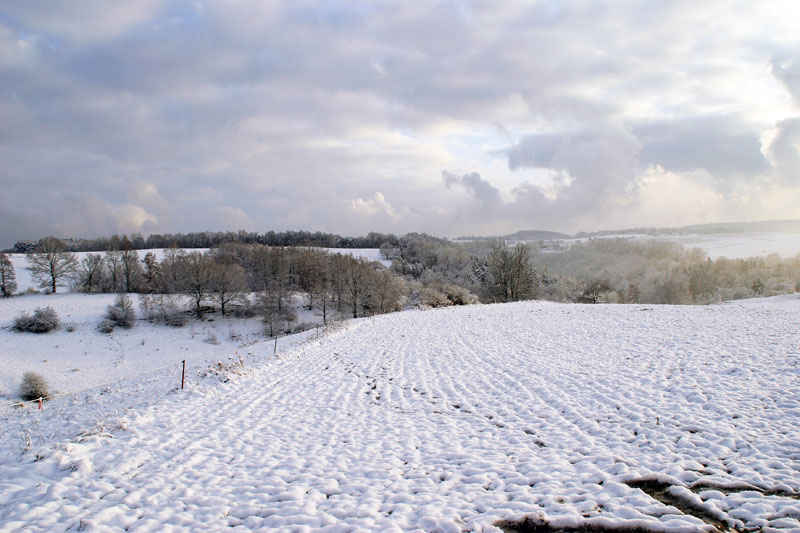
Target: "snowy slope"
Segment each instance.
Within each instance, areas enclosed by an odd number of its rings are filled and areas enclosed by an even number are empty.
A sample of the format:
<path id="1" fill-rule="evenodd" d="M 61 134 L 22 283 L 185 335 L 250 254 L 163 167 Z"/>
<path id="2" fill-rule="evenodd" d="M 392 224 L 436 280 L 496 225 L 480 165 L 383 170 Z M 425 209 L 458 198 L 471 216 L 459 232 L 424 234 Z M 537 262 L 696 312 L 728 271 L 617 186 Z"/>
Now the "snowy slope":
<path id="1" fill-rule="evenodd" d="M 0 470 L 0 531 L 191 531 L 195 530 L 462 531 L 495 530 L 498 519 L 539 518 L 561 527 L 583 523 L 677 531 L 711 530 L 712 525 L 785 530 L 800 529 L 800 341 L 800 299 L 794 296 L 709 306 L 571 305 L 535 302 L 401 313 L 351 322 L 346 328 L 292 347 L 282 346 L 282 357 L 272 357 L 272 343 L 251 344 L 250 373 L 226 384 L 192 374 L 190 388 L 182 392 L 160 377 L 119 384 L 133 396 L 116 395 L 103 408 L 107 414 L 137 401 L 136 389 L 170 391 L 76 442 L 35 446 L 19 460 L 13 458 L 19 443 L 5 441 Z M 0 411 L 0 428 L 5 436 L 22 424 L 34 428 L 97 406 L 99 392 L 55 400 L 39 411 L 30 408 Z"/>
<path id="2" fill-rule="evenodd" d="M 575 243 L 587 241 L 591 239 L 630 239 L 668 241 L 677 243 L 687 249 L 698 248 L 702 250 L 713 260 L 723 257 L 731 259 L 739 259 L 753 257 L 762 257 L 776 253 L 786 259 L 800 254 L 800 234 L 792 233 L 754 233 L 701 234 L 669 235 L 654 236 L 645 234 L 625 234 L 596 236 L 589 238 L 567 239 L 550 241 L 564 247 L 568 247 Z"/>
<path id="3" fill-rule="evenodd" d="M 662 237 L 662 239 L 675 241 L 687 248 L 699 248 L 705 251 L 712 260 L 724 257 L 735 259 L 769 255 L 775 253 L 787 258 L 800 254 L 800 234 L 784 233 L 740 233 L 738 234 L 687 235 Z"/>
<path id="4" fill-rule="evenodd" d="M 199 362 L 222 356 L 232 356 L 237 348 L 255 340 L 263 340 L 263 327 L 258 317 L 249 320 L 232 318 L 222 319 L 218 314 L 209 316 L 210 321 L 191 321 L 182 329 L 150 324 L 143 320 L 137 321 L 137 326 L 129 330 L 118 328 L 111 334 L 102 334 L 96 331 L 108 305 L 113 303 L 115 295 L 59 294 L 53 295 L 33 295 L 0 300 L 0 399 L 17 389 L 21 376 L 28 370 L 42 374 L 56 391 L 62 393 L 73 393 L 102 385 L 108 385 L 124 378 L 173 366 L 186 359 L 190 362 Z M 39 306 L 50 306 L 56 311 L 63 326 L 55 331 L 44 335 L 12 332 L 10 328 L 13 318 L 22 312 L 30 313 Z M 131 300 L 140 316 L 137 295 L 131 295 Z"/>

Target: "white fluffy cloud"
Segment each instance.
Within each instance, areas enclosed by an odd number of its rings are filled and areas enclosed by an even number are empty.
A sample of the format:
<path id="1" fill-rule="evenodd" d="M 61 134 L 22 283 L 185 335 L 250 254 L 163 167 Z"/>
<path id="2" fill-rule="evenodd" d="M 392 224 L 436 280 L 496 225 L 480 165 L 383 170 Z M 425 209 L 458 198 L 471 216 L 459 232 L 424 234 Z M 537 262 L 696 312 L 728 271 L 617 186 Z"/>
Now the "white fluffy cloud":
<path id="1" fill-rule="evenodd" d="M 394 1 L 369 4 L 304 0 L 291 2 L 182 2 L 150 0 L 136 3 L 82 2 L 6 3 L 0 9 L 0 157 L 4 164 L 0 202 L 0 246 L 66 228 L 86 236 L 109 233 L 109 227 L 164 232 L 230 228 L 239 223 L 255 230 L 304 229 L 360 233 L 372 230 L 445 234 L 505 232 L 536 226 L 569 231 L 599 229 L 617 221 L 649 226 L 663 220 L 694 224 L 714 213 L 725 219 L 758 218 L 765 212 L 757 199 L 778 198 L 796 185 L 799 45 L 795 24 L 800 8 L 783 2 L 759 2 L 730 9 L 726 2 L 540 2 L 528 5 L 514 1 L 417 3 Z M 645 198 L 653 188 L 652 168 L 661 168 L 676 189 L 703 199 L 688 210 Z M 96 214 L 81 222 L 80 203 L 62 201 L 67 195 L 94 199 Z M 800 212 L 784 205 L 781 216 L 800 218 Z"/>

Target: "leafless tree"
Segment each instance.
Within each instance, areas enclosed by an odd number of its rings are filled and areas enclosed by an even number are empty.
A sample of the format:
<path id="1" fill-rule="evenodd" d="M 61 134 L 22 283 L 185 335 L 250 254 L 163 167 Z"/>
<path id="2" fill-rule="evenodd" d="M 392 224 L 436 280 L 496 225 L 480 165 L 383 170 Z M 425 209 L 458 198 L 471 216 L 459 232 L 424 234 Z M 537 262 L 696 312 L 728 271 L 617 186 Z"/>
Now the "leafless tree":
<path id="1" fill-rule="evenodd" d="M 142 275 L 142 267 L 137 252 L 133 247 L 133 245 L 126 235 L 122 238 L 119 255 L 120 257 L 120 263 L 124 292 L 128 293 L 137 291 Z"/>
<path id="2" fill-rule="evenodd" d="M 144 266 L 144 269 L 142 274 L 146 292 L 150 293 L 157 292 L 161 292 L 159 287 L 161 280 L 161 269 L 154 253 L 150 251 L 146 253 L 142 262 Z"/>
<path id="3" fill-rule="evenodd" d="M 90 253 L 83 257 L 78 266 L 77 271 L 77 281 L 85 292 L 91 293 L 100 287 L 104 273 L 104 264 L 103 257 L 99 254 Z"/>
<path id="4" fill-rule="evenodd" d="M 529 250 L 526 245 L 520 244 L 512 248 L 502 245 L 494 246 L 488 260 L 489 272 L 490 291 L 494 297 L 504 302 L 516 301 L 534 298 L 538 291 L 539 279 L 530 262 Z"/>
<path id="5" fill-rule="evenodd" d="M 107 280 L 109 285 L 106 290 L 109 292 L 119 292 L 122 287 L 122 260 L 119 250 L 111 249 L 104 254 L 104 260 L 108 275 Z"/>
<path id="6" fill-rule="evenodd" d="M 239 303 L 244 302 L 246 298 L 245 293 L 246 283 L 244 270 L 239 266 L 234 264 L 218 263 L 214 262 L 211 266 L 211 289 L 212 299 L 220 306 L 221 314 L 224 316 L 226 312 L 226 305 L 232 303 Z"/>
<path id="7" fill-rule="evenodd" d="M 17 290 L 17 286 L 14 267 L 8 256 L 4 253 L 0 253 L 0 292 L 5 299 L 13 295 Z"/>
<path id="8" fill-rule="evenodd" d="M 206 254 L 202 254 L 198 252 L 192 252 L 179 258 L 178 263 L 178 267 L 180 275 L 179 280 L 179 284 L 180 292 L 184 293 L 194 301 L 196 314 L 198 318 L 202 318 L 202 304 L 209 296 L 212 290 L 212 278 L 213 260 Z"/>
<path id="9" fill-rule="evenodd" d="M 57 286 L 60 280 L 72 274 L 76 268 L 77 262 L 74 254 L 69 252 L 64 242 L 54 237 L 45 237 L 39 241 L 35 251 L 27 255 L 28 265 L 27 269 L 31 271 L 33 279 L 43 288 L 49 288 L 53 293 L 57 293 Z"/>

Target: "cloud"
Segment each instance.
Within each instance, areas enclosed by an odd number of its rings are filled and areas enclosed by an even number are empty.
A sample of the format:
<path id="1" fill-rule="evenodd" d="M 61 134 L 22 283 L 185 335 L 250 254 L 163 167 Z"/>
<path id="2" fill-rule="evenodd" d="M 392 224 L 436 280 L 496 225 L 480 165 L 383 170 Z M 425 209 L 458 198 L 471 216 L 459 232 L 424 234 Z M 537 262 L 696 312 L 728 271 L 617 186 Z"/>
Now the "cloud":
<path id="1" fill-rule="evenodd" d="M 605 198 L 627 193 L 637 185 L 636 179 L 639 168 L 639 158 L 642 146 L 639 140 L 626 128 L 613 125 L 594 126 L 589 130 L 575 134 L 566 133 L 559 135 L 548 134 L 526 136 L 518 144 L 507 149 L 509 168 L 515 170 L 537 167 L 560 172 L 560 182 L 550 193 L 558 197 L 558 203 L 563 209 L 559 216 L 568 217 L 575 212 L 584 213 L 593 206 L 601 206 Z M 524 197 L 540 206 L 546 198 L 542 189 L 528 184 L 522 184 L 516 191 L 519 196 Z"/>
<path id="2" fill-rule="evenodd" d="M 55 224 L 59 229 L 59 236 L 70 237 L 89 237 L 97 235 L 97 228 L 104 228 L 104 235 L 138 232 L 143 233 L 150 233 L 151 228 L 156 226 L 158 221 L 157 217 L 140 206 L 132 204 L 111 204 L 93 195 L 72 198 L 67 200 L 68 208 L 66 216 L 57 220 Z"/>
<path id="3" fill-rule="evenodd" d="M 162 207 L 168 204 L 166 200 L 160 194 L 156 185 L 152 183 L 145 182 L 135 178 L 127 180 L 127 197 L 131 202 L 149 205 L 154 205 Z"/>
<path id="4" fill-rule="evenodd" d="M 766 155 L 776 172 L 775 177 L 780 182 L 796 185 L 800 185 L 800 116 L 779 122 L 770 133 L 771 138 L 765 148 Z"/>
<path id="5" fill-rule="evenodd" d="M 495 205 L 501 202 L 499 190 L 487 181 L 483 180 L 478 172 L 474 172 L 460 176 L 446 171 L 442 171 L 442 177 L 445 185 L 448 189 L 453 186 L 459 186 L 465 189 L 485 206 Z"/>
<path id="6" fill-rule="evenodd" d="M 257 225 L 253 219 L 244 212 L 241 208 L 230 206 L 219 206 L 215 208 L 220 230 L 229 230 L 233 231 L 242 230 L 252 231 L 256 229 Z"/>
<path id="7" fill-rule="evenodd" d="M 783 84 L 794 100 L 797 105 L 800 105 L 800 50 L 792 54 L 782 54 L 778 57 L 774 58 L 772 62 L 772 73 Z"/>
<path id="8" fill-rule="evenodd" d="M 368 215 L 374 215 L 379 214 L 388 216 L 395 219 L 398 216 L 394 208 L 385 200 L 384 195 L 380 192 L 376 192 L 372 198 L 367 199 L 357 198 L 350 201 L 350 207 L 354 212 L 361 213 Z"/>
<path id="9" fill-rule="evenodd" d="M 106 2 L 102 0 L 84 0 L 78 3 L 66 3 L 55 1 L 41 2 L 35 5 L 27 2 L 13 2 L 3 6 L 3 14 L 20 25 L 42 32 L 63 37 L 68 37 L 77 41 L 97 41 L 115 37 L 132 30 L 151 20 L 165 2 L 161 0 L 143 0 L 135 2 Z"/>
<path id="10" fill-rule="evenodd" d="M 553 229 L 569 229 L 581 222 L 597 228 L 629 207 L 650 167 L 658 167 L 728 197 L 772 194 L 791 185 L 794 130 L 788 120 L 797 115 L 797 20 L 800 7 L 753 3 L 732 10 L 721 0 L 700 3 L 629 0 L 606 4 L 498 1 L 489 3 L 388 1 L 375 4 L 306 1 L 234 2 L 150 0 L 134 3 L 83 2 L 7 3 L 0 10 L 0 159 L 3 163 L 0 215 L 6 247 L 20 235 L 57 232 L 60 220 L 93 235 L 109 232 L 105 224 L 164 232 L 214 230 L 208 224 L 248 224 L 256 230 L 309 229 L 354 233 L 372 230 L 452 234 L 509 231 L 542 223 Z M 63 198 L 80 190 L 100 203 L 92 220 L 79 224 L 81 204 Z M 126 213 L 114 219 L 108 212 L 111 207 Z"/>
<path id="11" fill-rule="evenodd" d="M 664 121 L 653 121 L 634 127 L 633 131 L 643 146 L 640 158 L 642 165 L 659 165 L 668 170 L 681 171 L 703 169 L 722 179 L 734 176 L 753 176 L 768 170 L 768 165 L 761 152 L 759 129 L 733 116 L 721 115 L 712 116 L 702 115 Z"/>

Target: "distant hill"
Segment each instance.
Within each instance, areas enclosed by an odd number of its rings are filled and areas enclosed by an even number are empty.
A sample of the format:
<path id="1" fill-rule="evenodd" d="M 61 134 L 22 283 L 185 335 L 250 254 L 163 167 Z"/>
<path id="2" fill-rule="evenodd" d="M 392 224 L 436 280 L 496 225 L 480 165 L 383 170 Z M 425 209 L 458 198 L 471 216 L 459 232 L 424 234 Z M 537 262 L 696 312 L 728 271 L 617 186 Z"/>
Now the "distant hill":
<path id="1" fill-rule="evenodd" d="M 760 232 L 771 233 L 800 233 L 800 220 L 769 220 L 771 221 L 741 222 L 715 223 L 668 228 L 643 227 L 618 230 L 608 230 L 593 232 L 579 232 L 576 237 L 581 238 L 598 236 L 639 234 L 654 235 L 716 234 L 756 233 Z"/>
<path id="2" fill-rule="evenodd" d="M 462 240 L 472 240 L 499 239 L 517 241 L 533 241 L 544 240 L 567 239 L 573 238 L 572 235 L 551 231 L 535 230 L 521 230 L 509 235 L 497 236 L 464 236 L 453 239 L 457 241 Z"/>

